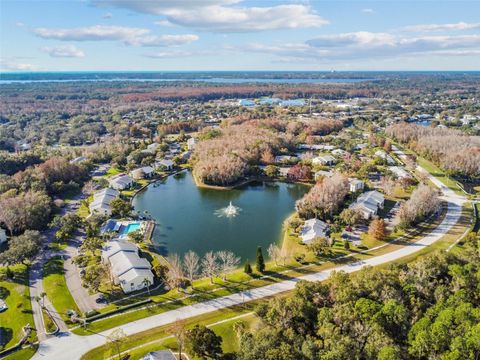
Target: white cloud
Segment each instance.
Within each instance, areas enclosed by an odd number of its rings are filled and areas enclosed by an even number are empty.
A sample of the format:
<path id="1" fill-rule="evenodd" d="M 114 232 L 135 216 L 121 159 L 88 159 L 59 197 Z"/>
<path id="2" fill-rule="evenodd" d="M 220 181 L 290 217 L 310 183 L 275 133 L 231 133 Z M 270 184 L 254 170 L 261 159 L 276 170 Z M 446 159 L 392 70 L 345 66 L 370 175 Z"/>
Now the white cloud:
<path id="1" fill-rule="evenodd" d="M 124 41 L 129 45 L 149 47 L 158 46 L 163 47 L 184 45 L 198 40 L 199 38 L 197 35 L 188 34 L 184 35 L 164 35 L 156 36 L 154 35 L 134 38 Z"/>
<path id="2" fill-rule="evenodd" d="M 7 59 L 3 58 L 4 59 L 0 59 L 0 69 L 3 71 L 33 71 L 40 70 L 40 67 L 36 65 L 28 63 L 22 63 L 18 62 L 16 58 L 11 58 Z"/>
<path id="3" fill-rule="evenodd" d="M 408 55 L 425 55 L 442 53 L 446 56 L 473 56 L 480 48 L 480 35 L 444 36 L 434 36 L 404 37 L 386 33 L 357 32 L 329 35 L 325 35 L 309 40 L 304 43 L 290 43 L 277 45 L 253 44 L 246 46 L 243 50 L 272 54 L 287 59 L 313 59 L 329 61 L 335 60 L 366 59 L 385 57 L 400 57 Z"/>
<path id="4" fill-rule="evenodd" d="M 122 41 L 125 45 L 142 46 L 176 46 L 190 43 L 199 39 L 197 35 L 190 34 L 176 35 L 151 35 L 149 29 L 114 26 L 96 25 L 88 27 L 65 29 L 59 29 L 37 28 L 32 31 L 38 36 L 47 39 L 53 39 L 65 41 L 100 41 L 113 40 Z"/>
<path id="5" fill-rule="evenodd" d="M 20 22 L 16 22 L 15 25 L 18 27 L 23 27 L 24 25 L 24 23 L 19 21 Z"/>
<path id="6" fill-rule="evenodd" d="M 59 29 L 37 28 L 32 31 L 41 38 L 49 39 L 53 39 L 65 41 L 89 41 L 112 40 L 124 40 L 137 37 L 148 34 L 150 30 L 142 28 L 135 28 L 116 26 L 94 25 L 96 26 L 66 29 Z"/>
<path id="7" fill-rule="evenodd" d="M 52 57 L 76 58 L 80 58 L 85 56 L 84 52 L 73 45 L 59 45 L 61 46 L 49 47 L 43 47 L 39 50 L 48 54 Z"/>
<path id="8" fill-rule="evenodd" d="M 329 22 L 314 12 L 310 6 L 301 4 L 285 4 L 266 7 L 255 7 L 239 6 L 240 0 L 188 0 L 180 1 L 168 0 L 164 1 L 140 0 L 93 0 L 97 6 L 113 6 L 131 9 L 139 12 L 163 16 L 168 23 L 207 31 L 220 32 L 248 32 L 281 29 L 289 29 L 315 27 L 319 27 L 329 23 Z"/>
<path id="9" fill-rule="evenodd" d="M 374 14 L 375 12 L 373 9 L 369 8 L 365 8 L 361 10 L 363 11 L 361 12 L 369 14 Z"/>
<path id="10" fill-rule="evenodd" d="M 102 18 L 106 19 L 110 19 L 114 16 L 109 12 L 105 13 L 102 15 Z"/>
<path id="11" fill-rule="evenodd" d="M 149 54 L 144 54 L 145 57 L 159 59 L 182 58 L 186 57 L 207 56 L 211 56 L 219 53 L 217 52 L 219 51 L 203 50 L 201 51 L 176 51 L 160 52 Z"/>
<path id="12" fill-rule="evenodd" d="M 459 23 L 441 24 L 426 24 L 420 25 L 408 26 L 404 28 L 405 31 L 418 32 L 426 32 L 443 31 L 447 31 L 458 30 L 456 31 L 465 30 L 480 29 L 480 23 L 473 23 L 457 22 Z"/>

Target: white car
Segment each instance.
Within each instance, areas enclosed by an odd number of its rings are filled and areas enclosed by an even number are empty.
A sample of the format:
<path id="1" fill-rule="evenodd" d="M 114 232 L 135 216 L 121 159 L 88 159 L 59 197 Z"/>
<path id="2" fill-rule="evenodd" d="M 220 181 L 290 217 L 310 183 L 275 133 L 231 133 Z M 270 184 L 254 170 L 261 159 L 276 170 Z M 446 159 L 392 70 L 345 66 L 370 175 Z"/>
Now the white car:
<path id="1" fill-rule="evenodd" d="M 4 300 L 2 299 L 0 299 L 0 312 L 2 312 L 8 309 L 8 307 Z"/>

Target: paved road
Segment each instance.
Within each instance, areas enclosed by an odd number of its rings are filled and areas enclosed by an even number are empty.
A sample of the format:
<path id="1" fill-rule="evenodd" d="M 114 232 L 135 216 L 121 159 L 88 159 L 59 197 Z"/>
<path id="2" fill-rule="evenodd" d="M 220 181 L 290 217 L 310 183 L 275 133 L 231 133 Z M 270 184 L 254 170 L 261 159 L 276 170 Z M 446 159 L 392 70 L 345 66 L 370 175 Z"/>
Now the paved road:
<path id="1" fill-rule="evenodd" d="M 156 327 L 171 323 L 178 319 L 185 319 L 208 313 L 248 301 L 260 299 L 294 289 L 297 282 L 301 280 L 314 281 L 319 281 L 327 279 L 333 271 L 344 271 L 348 273 L 356 272 L 367 266 L 374 266 L 390 262 L 415 253 L 434 243 L 446 234 L 459 220 L 464 199 L 457 195 L 436 179 L 431 176 L 430 180 L 441 189 L 448 204 L 448 209 L 445 217 L 439 226 L 423 238 L 398 250 L 362 261 L 357 262 L 293 279 L 235 294 L 169 311 L 120 326 L 126 334 L 130 335 Z M 95 335 L 80 336 L 66 332 L 59 337 L 51 338 L 41 343 L 37 352 L 32 359 L 49 359 L 64 360 L 78 359 L 86 352 L 105 343 L 107 337 L 115 328 Z"/>
<path id="2" fill-rule="evenodd" d="M 72 261 L 78 254 L 78 249 L 81 244 L 83 233 L 78 233 L 73 239 L 68 242 L 66 249 L 62 252 L 65 260 L 64 265 L 66 282 L 73 298 L 81 312 L 86 313 L 94 309 L 98 309 L 106 305 L 100 305 L 95 302 L 96 295 L 90 295 L 87 290 L 82 285 L 79 269 Z"/>
<path id="3" fill-rule="evenodd" d="M 35 328 L 37 333 L 37 337 L 40 342 L 46 340 L 49 336 L 47 335 L 43 318 L 41 303 L 35 300 L 37 298 L 41 298 L 41 294 L 44 292 L 43 283 L 43 266 L 49 259 L 57 254 L 47 250 L 40 253 L 32 263 L 29 273 L 29 281 L 30 295 Z M 44 305 L 50 312 L 53 315 L 56 322 L 61 331 L 67 331 L 68 327 L 56 311 L 47 297 L 44 297 Z M 54 240 L 55 229 L 49 229 L 41 233 L 45 239 L 42 245 L 46 247 Z M 60 215 L 63 216 L 68 212 L 73 210 L 72 205 L 67 205 L 61 209 Z M 75 200 L 79 200 L 81 195 L 75 198 Z"/>

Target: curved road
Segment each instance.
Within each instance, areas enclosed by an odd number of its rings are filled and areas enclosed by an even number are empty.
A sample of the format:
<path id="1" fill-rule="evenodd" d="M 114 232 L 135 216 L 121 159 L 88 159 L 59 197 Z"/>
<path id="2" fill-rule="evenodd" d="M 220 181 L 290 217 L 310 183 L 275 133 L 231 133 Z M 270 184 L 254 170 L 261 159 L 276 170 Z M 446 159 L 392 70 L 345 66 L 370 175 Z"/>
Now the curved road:
<path id="1" fill-rule="evenodd" d="M 448 209 L 445 217 L 441 224 L 426 236 L 414 243 L 409 244 L 398 250 L 362 261 L 357 262 L 293 279 L 262 287 L 199 303 L 131 322 L 118 327 L 123 329 L 126 335 L 130 335 L 156 327 L 171 323 L 178 319 L 186 319 L 249 301 L 264 298 L 294 289 L 296 283 L 301 280 L 314 281 L 321 281 L 327 279 L 333 271 L 344 271 L 348 273 L 356 272 L 367 266 L 374 266 L 390 262 L 412 254 L 434 243 L 444 236 L 459 220 L 464 199 L 456 194 L 437 179 L 430 176 L 430 180 L 441 189 L 448 204 Z M 49 359 L 64 360 L 78 359 L 86 352 L 105 343 L 108 335 L 117 328 L 113 328 L 96 335 L 80 336 L 68 332 L 41 342 L 38 351 L 32 359 Z"/>

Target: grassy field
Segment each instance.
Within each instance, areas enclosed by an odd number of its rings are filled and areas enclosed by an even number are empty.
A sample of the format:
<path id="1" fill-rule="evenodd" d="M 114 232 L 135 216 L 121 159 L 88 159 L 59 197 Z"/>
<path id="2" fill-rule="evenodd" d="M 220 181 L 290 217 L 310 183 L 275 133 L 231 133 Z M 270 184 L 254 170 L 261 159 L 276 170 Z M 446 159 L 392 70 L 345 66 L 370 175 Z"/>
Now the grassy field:
<path id="1" fill-rule="evenodd" d="M 65 321 L 69 321 L 69 318 L 66 313 L 70 308 L 80 314 L 80 312 L 67 286 L 64 274 L 63 260 L 59 257 L 54 257 L 46 263 L 43 270 L 44 272 L 43 282 L 44 288 L 48 298 L 51 302 L 55 309 L 62 317 Z"/>
<path id="2" fill-rule="evenodd" d="M 439 168 L 431 162 L 423 158 L 418 156 L 417 159 L 417 163 L 426 170 L 433 176 L 436 178 L 449 188 L 459 194 L 463 195 L 463 193 L 458 185 L 456 181 L 449 177 Z"/>
<path id="3" fill-rule="evenodd" d="M 212 313 L 206 314 L 189 319 L 186 323 L 187 329 L 197 324 L 209 326 L 218 322 L 222 323 L 210 327 L 224 339 L 222 346 L 225 352 L 235 351 L 238 345 L 232 330 L 233 324 L 238 321 L 244 321 L 249 327 L 256 323 L 256 317 L 250 313 L 259 302 L 257 301 L 220 310 Z M 132 359 L 138 359 L 147 352 L 156 350 L 167 347 L 176 350 L 176 345 L 174 339 L 170 338 L 169 326 L 162 326 L 129 336 L 123 346 L 121 351 L 129 350 Z M 95 360 L 108 358 L 111 354 L 107 346 L 103 345 L 90 351 L 83 355 L 81 359 Z M 241 316 L 242 318 L 229 321 L 227 320 Z M 135 349 L 142 344 L 146 344 L 139 349 Z"/>
<path id="4" fill-rule="evenodd" d="M 3 358 L 1 359 L 6 360 L 27 360 L 34 356 L 38 346 L 37 345 L 33 345 L 24 348 L 10 355 Z"/>
<path id="5" fill-rule="evenodd" d="M 8 309 L 0 314 L 0 349 L 5 349 L 17 344 L 23 335 L 23 327 L 28 324 L 34 327 L 34 322 L 32 314 L 28 283 L 28 274 L 26 266 L 22 265 L 10 266 L 13 273 L 13 279 L 6 279 L 5 272 L 7 268 L 0 268 L 0 297 L 6 302 Z"/>

